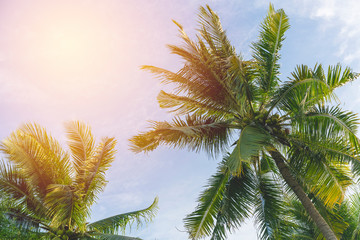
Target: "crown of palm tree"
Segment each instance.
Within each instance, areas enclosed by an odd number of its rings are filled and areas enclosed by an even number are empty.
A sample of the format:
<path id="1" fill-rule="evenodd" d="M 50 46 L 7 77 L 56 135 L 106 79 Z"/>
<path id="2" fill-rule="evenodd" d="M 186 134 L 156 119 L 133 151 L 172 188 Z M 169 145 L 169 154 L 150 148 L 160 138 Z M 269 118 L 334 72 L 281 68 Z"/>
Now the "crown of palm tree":
<path id="1" fill-rule="evenodd" d="M 158 99 L 160 107 L 169 109 L 175 116 L 172 122 L 152 122 L 152 129 L 130 138 L 132 150 L 137 153 L 151 151 L 161 144 L 176 148 L 186 148 L 196 151 L 204 150 L 211 154 L 229 152 L 220 164 L 218 173 L 212 176 L 206 189 L 199 197 L 199 204 L 195 211 L 185 218 L 185 225 L 192 240 L 212 235 L 212 239 L 226 239 L 226 230 L 231 231 L 239 226 L 248 216 L 255 215 L 260 238 L 265 239 L 289 239 L 289 234 L 282 227 L 284 191 L 296 195 L 326 239 L 336 239 L 335 232 L 311 202 L 311 196 L 318 198 L 327 207 L 331 208 L 337 203 L 342 201 L 346 189 L 352 181 L 352 173 L 358 174 L 360 165 L 357 153 L 359 145 L 356 133 L 358 118 L 354 113 L 342 110 L 338 105 L 330 105 L 337 99 L 334 93 L 335 89 L 355 79 L 359 75 L 340 65 L 330 66 L 326 71 L 320 64 L 311 68 L 305 65 L 297 66 L 287 81 L 280 81 L 280 50 L 285 37 L 285 32 L 290 27 L 288 18 L 282 9 L 276 10 L 270 5 L 268 14 L 261 25 L 259 40 L 252 44 L 253 59 L 245 60 L 238 54 L 230 43 L 217 15 L 208 6 L 200 8 L 198 33 L 196 41 L 191 40 L 184 31 L 181 25 L 175 22 L 179 28 L 183 42 L 182 46 L 169 45 L 171 53 L 178 55 L 185 61 L 180 71 L 174 72 L 151 66 L 142 67 L 158 76 L 164 84 L 174 85 L 174 93 L 159 92 Z"/>
<path id="2" fill-rule="evenodd" d="M 13 133 L 1 143 L 1 149 L 9 162 L 0 164 L 0 188 L 2 192 L 13 200 L 13 206 L 6 211 L 17 220 L 34 224 L 42 229 L 39 234 L 51 239 L 139 239 L 116 235 L 119 231 L 124 231 L 127 226 L 134 222 L 138 224 L 151 220 L 156 212 L 157 206 L 157 197 L 148 208 L 141 210 L 117 215 L 91 223 L 87 222 L 90 216 L 92 204 L 96 202 L 97 195 L 104 190 L 106 183 L 105 174 L 115 157 L 115 146 L 116 142 L 114 138 L 104 138 L 96 145 L 90 127 L 78 121 L 66 124 L 69 152 L 64 151 L 56 140 L 47 133 L 45 129 L 36 124 L 27 124 Z"/>

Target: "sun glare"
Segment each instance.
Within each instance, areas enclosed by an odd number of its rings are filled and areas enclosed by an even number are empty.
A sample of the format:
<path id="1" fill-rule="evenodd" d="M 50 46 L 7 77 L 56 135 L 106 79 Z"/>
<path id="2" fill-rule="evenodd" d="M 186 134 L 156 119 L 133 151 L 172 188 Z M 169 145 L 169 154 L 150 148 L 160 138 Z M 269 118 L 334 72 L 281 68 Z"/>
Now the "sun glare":
<path id="1" fill-rule="evenodd" d="M 17 52 L 13 58 L 17 68 L 19 65 L 26 77 L 40 84 L 55 84 L 61 88 L 66 88 L 71 83 L 73 87 L 79 86 L 86 83 L 90 84 L 98 81 L 102 81 L 101 75 L 107 71 L 107 65 L 118 53 L 114 51 L 116 36 L 114 32 L 114 23 L 108 20 L 105 12 L 98 10 L 95 5 L 91 8 L 87 5 L 80 4 L 81 1 L 64 4 L 59 2 L 56 4 L 52 1 L 44 1 L 41 4 L 29 7 L 23 15 L 14 17 L 20 27 L 17 30 L 18 38 L 12 45 Z"/>

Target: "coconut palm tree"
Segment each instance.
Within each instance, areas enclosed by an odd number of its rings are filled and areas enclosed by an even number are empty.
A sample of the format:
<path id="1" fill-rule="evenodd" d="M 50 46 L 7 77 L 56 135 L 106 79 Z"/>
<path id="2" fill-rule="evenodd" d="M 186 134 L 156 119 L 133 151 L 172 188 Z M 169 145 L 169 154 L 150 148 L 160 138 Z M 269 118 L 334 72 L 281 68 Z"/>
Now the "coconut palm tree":
<path id="1" fill-rule="evenodd" d="M 12 207 L 8 208 L 6 214 L 16 221 L 29 224 L 34 227 L 40 228 L 39 234 L 46 239 L 125 239 L 139 239 L 115 234 L 134 223 L 138 224 L 151 220 L 157 210 L 157 197 L 148 208 L 141 210 L 117 215 L 91 223 L 87 222 L 91 212 L 91 207 L 96 201 L 98 194 L 103 191 L 106 184 L 105 174 L 115 157 L 115 146 L 116 142 L 114 138 L 104 138 L 96 145 L 90 127 L 80 122 L 75 121 L 66 124 L 69 152 L 64 151 L 56 140 L 48 134 L 46 130 L 37 124 L 27 124 L 13 133 L 1 143 L 1 150 L 5 155 L 8 161 L 0 164 L 0 188 L 2 193 L 13 200 Z"/>
<path id="2" fill-rule="evenodd" d="M 208 236 L 218 239 L 224 238 L 226 230 L 230 231 L 239 226 L 244 219 L 251 215 L 253 210 L 258 223 L 259 235 L 265 239 L 281 239 L 276 232 L 281 232 L 281 223 L 278 219 L 282 212 L 282 192 L 288 189 L 299 199 L 302 205 L 326 239 L 337 239 L 335 233 L 313 204 L 310 194 L 320 199 L 329 209 L 343 199 L 346 188 L 351 182 L 352 173 L 359 173 L 359 159 L 356 154 L 359 147 L 356 131 L 358 118 L 354 113 L 342 110 L 339 106 L 331 104 L 337 100 L 334 89 L 354 80 L 358 76 L 350 68 L 339 65 L 331 66 L 326 70 L 320 64 L 311 68 L 305 65 L 297 66 L 287 81 L 280 80 L 280 50 L 289 26 L 288 17 L 282 9 L 276 11 L 271 4 L 268 13 L 260 27 L 259 40 L 251 45 L 253 59 L 245 60 L 235 50 L 229 41 L 217 15 L 208 7 L 200 7 L 198 35 L 195 41 L 188 37 L 180 24 L 176 23 L 179 28 L 183 42 L 181 46 L 169 45 L 172 53 L 180 56 L 184 61 L 182 68 L 176 72 L 152 66 L 142 67 L 158 76 L 164 84 L 174 85 L 174 93 L 161 92 L 158 96 L 160 107 L 169 109 L 175 116 L 172 122 L 162 121 L 153 121 L 151 130 L 139 134 L 130 139 L 133 152 L 146 152 L 154 150 L 161 144 L 176 148 L 186 148 L 196 151 L 204 150 L 209 153 L 215 155 L 229 151 L 220 164 L 218 173 L 211 178 L 207 188 L 199 198 L 199 204 L 196 210 L 185 218 L 185 225 L 192 240 Z"/>

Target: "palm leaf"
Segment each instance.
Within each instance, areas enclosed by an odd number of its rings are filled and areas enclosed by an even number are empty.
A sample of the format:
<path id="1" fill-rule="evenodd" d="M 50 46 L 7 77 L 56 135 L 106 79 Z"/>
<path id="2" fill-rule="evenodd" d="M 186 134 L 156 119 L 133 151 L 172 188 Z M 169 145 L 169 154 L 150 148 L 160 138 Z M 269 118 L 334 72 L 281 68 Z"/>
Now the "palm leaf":
<path id="1" fill-rule="evenodd" d="M 316 104 L 325 100 L 327 95 L 329 95 L 330 91 L 330 86 L 326 83 L 322 67 L 321 65 L 317 65 L 312 69 L 305 65 L 300 65 L 302 66 L 298 66 L 292 74 L 293 77 L 288 81 L 282 84 L 282 86 L 275 92 L 269 105 L 269 112 L 271 112 L 274 108 L 278 108 L 293 115 L 301 114 Z"/>
<path id="2" fill-rule="evenodd" d="M 94 157 L 87 162 L 86 172 L 86 176 L 84 188 L 82 191 L 85 196 L 84 200 L 85 204 L 90 206 L 95 200 L 98 193 L 102 192 L 107 182 L 105 178 L 105 173 L 109 168 L 115 157 L 115 150 L 114 150 L 116 142 L 115 138 L 104 138 L 100 144 L 97 147 L 94 154 Z"/>
<path id="3" fill-rule="evenodd" d="M 216 219 L 216 223 L 213 230 L 211 239 L 226 239 L 226 232 L 231 232 L 235 229 L 239 227 L 243 221 L 251 215 L 255 194 L 254 193 L 255 186 L 254 182 L 255 178 L 253 171 L 247 163 L 242 163 L 242 174 L 238 177 L 235 176 L 231 177 L 225 187 L 225 189 L 221 203 L 221 206 L 217 214 Z"/>
<path id="4" fill-rule="evenodd" d="M 224 170 L 219 169 L 219 172 L 211 177 L 205 191 L 201 193 L 198 200 L 199 204 L 196 208 L 196 210 L 190 214 L 184 219 L 185 227 L 189 234 L 192 239 L 199 239 L 211 235 L 216 223 L 216 218 L 221 207 L 222 200 L 226 186 L 226 185 L 229 180 L 230 174 L 228 170 Z"/>
<path id="5" fill-rule="evenodd" d="M 237 175 L 241 174 L 242 169 L 241 168 L 242 165 L 241 162 L 245 161 L 249 162 L 253 156 L 258 156 L 260 151 L 270 143 L 271 138 L 269 134 L 268 134 L 262 129 L 258 126 L 254 125 L 247 125 L 241 132 L 238 140 L 234 149 L 230 155 L 228 162 L 229 169 L 231 170 L 232 174 Z"/>
<path id="6" fill-rule="evenodd" d="M 38 192 L 42 197 L 46 195 L 46 190 L 48 185 L 64 181 L 67 182 L 71 181 L 69 174 L 68 156 L 60 149 L 57 142 L 47 135 L 45 129 L 40 128 L 37 124 L 32 125 L 26 125 L 21 129 L 14 132 L 6 139 L 2 141 L 1 148 L 2 151 L 10 161 L 14 163 L 21 170 L 23 175 L 27 178 L 31 185 L 36 186 Z"/>
<path id="7" fill-rule="evenodd" d="M 135 223 L 139 226 L 143 222 L 151 221 L 155 214 L 157 210 L 158 198 L 156 197 L 153 202 L 148 208 L 141 210 L 131 212 L 117 215 L 97 221 L 92 223 L 88 225 L 88 228 L 94 230 L 107 234 L 113 234 L 118 232 L 119 230 L 124 231 L 126 227 Z"/>
<path id="8" fill-rule="evenodd" d="M 280 57 L 279 52 L 281 48 L 283 40 L 285 39 L 284 35 L 286 31 L 289 27 L 289 21 L 287 16 L 282 9 L 275 11 L 271 4 L 269 8 L 268 14 L 261 25 L 259 41 L 253 44 L 252 48 L 253 50 L 253 56 L 256 61 L 258 65 L 258 83 L 264 94 L 268 94 L 273 91 L 275 86 L 278 84 L 279 66 L 278 61 Z"/>
<path id="9" fill-rule="evenodd" d="M 359 141 L 356 135 L 359 119 L 357 115 L 349 111 L 345 111 L 341 110 L 338 106 L 330 107 L 325 107 L 319 106 L 311 111 L 305 114 L 305 118 L 300 125 L 301 131 L 305 131 L 309 134 L 312 135 L 316 134 L 318 139 L 325 138 L 335 138 L 340 136 L 345 135 L 351 145 L 357 149 L 359 148 Z"/>
<path id="10" fill-rule="evenodd" d="M 328 70 L 327 79 L 326 77 L 327 84 L 332 88 L 330 89 L 334 89 L 354 80 L 359 76 L 359 73 L 355 73 L 348 67 L 346 67 L 342 72 L 342 66 L 339 64 L 338 64 L 334 66 L 329 66 Z"/>
<path id="11" fill-rule="evenodd" d="M 77 121 L 72 121 L 74 122 L 69 122 L 65 124 L 67 134 L 68 142 L 69 147 L 72 155 L 73 160 L 73 164 L 76 172 L 76 181 L 79 185 L 84 181 L 84 177 L 86 165 L 86 161 L 89 161 L 93 154 L 94 142 L 94 138 L 91 132 L 90 127 L 81 122 Z"/>
<path id="12" fill-rule="evenodd" d="M 169 145 L 173 147 L 184 148 L 186 147 L 191 150 L 198 151 L 203 149 L 211 153 L 216 153 L 223 149 L 227 146 L 228 138 L 230 134 L 229 124 L 228 121 L 223 121 L 215 117 L 202 117 L 194 115 L 188 115 L 183 121 L 179 118 L 175 118 L 172 123 L 164 122 L 153 122 L 153 130 L 137 135 L 130 139 L 131 145 L 131 150 L 135 152 L 146 152 L 151 151 L 158 147 L 160 144 Z"/>
<path id="13" fill-rule="evenodd" d="M 37 191 L 36 187 L 31 185 L 21 173 L 21 171 L 8 163 L 1 162 L 0 169 L 0 191 L 6 196 L 10 196 L 14 201 L 19 202 L 22 206 L 27 208 L 31 211 L 35 212 L 39 216 L 44 217 L 45 210 L 41 199 L 39 199 L 36 193 Z"/>
<path id="14" fill-rule="evenodd" d="M 255 222 L 257 226 L 259 239 L 287 239 L 282 236 L 287 234 L 286 232 L 277 230 L 280 228 L 280 220 L 279 216 L 283 216 L 283 218 L 286 218 L 284 211 L 284 204 L 282 198 L 281 199 L 282 193 L 281 186 L 274 180 L 271 173 L 258 173 L 256 176 L 256 194 L 254 200 L 255 209 L 254 212 L 255 218 Z"/>
<path id="15" fill-rule="evenodd" d="M 192 113 L 199 115 L 205 114 L 206 115 L 214 115 L 219 117 L 228 116 L 232 113 L 229 110 L 221 108 L 222 107 L 210 102 L 202 102 L 198 100 L 195 100 L 191 98 L 167 93 L 161 90 L 157 98 L 161 108 L 173 108 L 169 112 L 173 112 L 177 115 L 184 115 Z"/>

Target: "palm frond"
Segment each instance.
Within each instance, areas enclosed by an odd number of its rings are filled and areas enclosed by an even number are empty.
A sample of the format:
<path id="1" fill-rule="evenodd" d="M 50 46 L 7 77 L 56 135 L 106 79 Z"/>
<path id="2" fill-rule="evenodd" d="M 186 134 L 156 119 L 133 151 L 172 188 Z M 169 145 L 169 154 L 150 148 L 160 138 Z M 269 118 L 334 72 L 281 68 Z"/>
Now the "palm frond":
<path id="1" fill-rule="evenodd" d="M 185 226 L 191 238 L 195 240 L 211 235 L 216 224 L 216 218 L 221 208 L 222 200 L 225 191 L 226 185 L 229 180 L 230 174 L 228 170 L 224 170 L 219 169 L 219 172 L 211 177 L 205 191 L 201 193 L 198 200 L 199 204 L 196 208 L 196 210 L 187 216 L 184 220 Z"/>
<path id="2" fill-rule="evenodd" d="M 37 187 L 38 194 L 45 197 L 47 185 L 62 182 L 70 182 L 70 177 L 69 162 L 68 157 L 61 149 L 57 142 L 49 136 L 44 129 L 35 124 L 31 125 L 29 124 L 14 132 L 6 139 L 1 142 L 1 150 L 9 160 L 17 166 L 21 170 L 23 175 L 27 178 L 31 185 Z"/>
<path id="3" fill-rule="evenodd" d="M 87 162 L 84 189 L 81 190 L 85 196 L 84 195 L 84 199 L 85 205 L 89 206 L 93 204 L 96 198 L 97 194 L 103 191 L 105 186 L 107 182 L 105 177 L 105 173 L 109 168 L 115 157 L 115 149 L 116 140 L 113 138 L 104 138 L 101 143 L 100 142 L 95 151 L 94 157 Z"/>
<path id="4" fill-rule="evenodd" d="M 286 232 L 282 232 L 277 229 L 280 227 L 280 219 L 282 219 L 278 217 L 286 218 L 284 211 L 284 205 L 282 197 L 281 199 L 282 193 L 281 186 L 275 182 L 270 172 L 264 174 L 258 173 L 256 176 L 256 193 L 254 202 L 255 208 L 254 210 L 255 220 L 257 226 L 259 239 L 287 239 L 280 235 L 285 235 Z"/>
<path id="5" fill-rule="evenodd" d="M 218 15 L 207 5 L 204 7 L 200 7 L 199 19 L 200 27 L 199 31 L 201 35 L 204 39 L 212 51 L 212 53 L 222 58 L 226 58 L 235 54 L 235 50 L 227 37 L 226 33 L 223 29 Z"/>
<path id="6" fill-rule="evenodd" d="M 215 117 L 207 117 L 209 118 L 193 115 L 188 115 L 184 120 L 175 117 L 172 123 L 165 122 L 153 122 L 153 130 L 137 135 L 130 139 L 131 145 L 131 150 L 135 152 L 146 152 L 154 150 L 161 144 L 168 145 L 173 147 L 184 148 L 186 147 L 191 150 L 196 151 L 203 149 L 210 153 L 217 153 L 227 146 L 229 136 L 230 136 L 229 121 L 223 121 Z"/>
<path id="7" fill-rule="evenodd" d="M 314 69 L 310 69 L 307 65 L 301 65 L 296 67 L 295 71 L 292 74 L 292 78 L 288 81 L 282 84 L 282 86 L 275 92 L 269 105 L 269 113 L 275 108 L 277 108 L 293 115 L 297 115 L 301 114 L 318 103 L 323 102 L 330 93 L 331 87 L 326 83 L 324 74 L 323 69 L 321 65 L 315 65 Z"/>
<path id="8" fill-rule="evenodd" d="M 83 183 L 85 171 L 86 165 L 86 161 L 89 161 L 93 154 L 94 144 L 94 138 L 91 132 L 90 127 L 81 122 L 77 121 L 73 121 L 65 124 L 66 132 L 67 132 L 68 144 L 72 155 L 74 168 L 76 173 L 76 177 L 75 181 L 79 184 Z"/>
<path id="9" fill-rule="evenodd" d="M 139 226 L 144 222 L 151 221 L 157 211 L 158 207 L 158 199 L 157 196 L 149 207 L 142 210 L 135 211 L 127 213 L 117 215 L 97 221 L 92 223 L 88 225 L 88 228 L 94 230 L 107 234 L 113 234 L 118 232 L 119 230 L 124 231 L 126 227 L 135 223 Z"/>
<path id="10" fill-rule="evenodd" d="M 66 225 L 71 226 L 75 226 L 83 230 L 85 226 L 86 220 L 89 216 L 89 212 L 85 211 L 86 207 L 81 200 L 81 193 L 74 186 L 54 184 L 48 187 L 48 193 L 45 199 L 45 203 L 48 209 L 47 213 L 50 218 L 51 216 L 51 225 L 56 228 Z"/>
<path id="11" fill-rule="evenodd" d="M 175 95 L 161 91 L 157 98 L 161 108 L 172 108 L 171 112 L 175 113 L 177 115 L 184 115 L 194 113 L 198 115 L 203 115 L 201 114 L 209 115 L 213 115 L 221 117 L 231 116 L 232 112 L 227 109 L 225 109 L 218 105 L 211 102 L 202 102 L 188 97 Z"/>
<path id="12" fill-rule="evenodd" d="M 348 67 L 346 67 L 342 72 L 342 67 L 340 64 L 336 64 L 338 65 L 328 67 L 328 72 L 326 80 L 328 85 L 330 86 L 332 90 L 339 87 L 344 85 L 345 84 L 354 80 L 358 77 L 359 77 L 359 73 L 355 73 Z"/>
<path id="13" fill-rule="evenodd" d="M 280 57 L 279 51 L 285 38 L 284 34 L 289 28 L 289 20 L 286 14 L 282 9 L 276 11 L 271 4 L 269 8 L 268 14 L 261 25 L 259 41 L 253 44 L 252 48 L 253 50 L 253 56 L 256 61 L 258 65 L 258 83 L 263 93 L 266 95 L 274 91 L 274 87 L 277 86 L 279 79 L 278 80 L 279 70 L 279 65 L 278 61 Z"/>
<path id="14" fill-rule="evenodd" d="M 352 183 L 352 176 L 349 165 L 336 158 L 332 160 L 331 155 L 316 150 L 319 148 L 307 147 L 303 148 L 299 147 L 293 147 L 289 153 L 290 164 L 296 175 L 300 176 L 305 185 L 309 187 L 309 192 L 311 192 L 324 202 L 325 205 L 330 208 L 334 207 L 336 202 L 337 203 L 342 201 L 345 195 L 346 188 Z"/>
<path id="15" fill-rule="evenodd" d="M 14 201 L 19 202 L 22 206 L 27 208 L 35 213 L 39 216 L 45 217 L 45 210 L 42 199 L 38 198 L 37 191 L 36 187 L 31 185 L 21 173 L 21 171 L 8 163 L 1 162 L 0 167 L 0 192 L 7 196 L 11 197 Z"/>
<path id="16" fill-rule="evenodd" d="M 255 186 L 254 182 L 255 178 L 254 173 L 247 163 L 243 163 L 242 170 L 242 174 L 239 176 L 232 176 L 229 180 L 225 187 L 224 195 L 221 202 L 221 206 L 217 214 L 216 219 L 216 223 L 213 230 L 211 239 L 218 240 L 222 239 L 226 239 L 226 233 L 231 232 L 239 227 L 243 221 L 251 215 L 255 194 L 254 192 Z"/>
<path id="17" fill-rule="evenodd" d="M 238 140 L 235 147 L 229 157 L 228 164 L 230 170 L 232 174 L 237 175 L 241 174 L 242 169 L 241 168 L 243 160 L 249 162 L 253 156 L 259 156 L 260 151 L 270 143 L 271 139 L 270 135 L 258 126 L 254 125 L 247 125 L 241 132 Z"/>
<path id="18" fill-rule="evenodd" d="M 330 107 L 319 106 L 310 111 L 304 115 L 306 116 L 302 120 L 299 125 L 299 130 L 319 139 L 330 138 L 336 138 L 340 136 L 345 136 L 349 142 L 355 149 L 359 149 L 359 140 L 356 135 L 357 129 L 359 122 L 358 116 L 354 113 L 349 111 L 345 111 L 341 110 L 338 106 Z"/>

